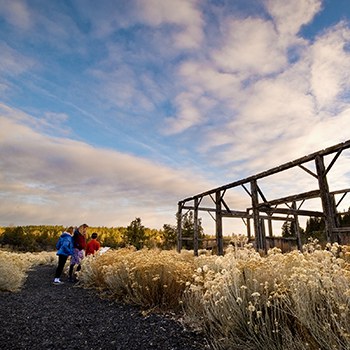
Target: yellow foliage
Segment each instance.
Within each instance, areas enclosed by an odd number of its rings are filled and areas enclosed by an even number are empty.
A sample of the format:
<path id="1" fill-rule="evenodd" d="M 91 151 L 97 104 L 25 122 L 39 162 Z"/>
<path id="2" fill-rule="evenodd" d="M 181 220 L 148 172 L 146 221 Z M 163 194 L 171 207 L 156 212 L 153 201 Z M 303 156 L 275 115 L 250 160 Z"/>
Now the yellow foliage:
<path id="1" fill-rule="evenodd" d="M 26 279 L 27 275 L 27 271 L 32 267 L 37 265 L 41 265 L 56 264 L 57 259 L 54 252 L 28 253 L 19 253 L 9 252 L 4 250 L 0 250 L 0 291 L 10 291 L 12 292 L 20 290 L 24 283 Z"/>

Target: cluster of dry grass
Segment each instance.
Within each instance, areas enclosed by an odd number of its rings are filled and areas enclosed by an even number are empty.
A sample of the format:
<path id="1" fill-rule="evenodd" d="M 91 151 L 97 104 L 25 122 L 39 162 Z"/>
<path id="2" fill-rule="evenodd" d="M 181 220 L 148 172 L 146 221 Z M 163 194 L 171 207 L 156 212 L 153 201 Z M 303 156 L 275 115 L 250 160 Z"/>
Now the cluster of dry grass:
<path id="1" fill-rule="evenodd" d="M 231 248 L 224 257 L 198 259 L 202 265 L 197 268 L 195 280 L 186 292 L 184 303 L 188 322 L 197 324 L 206 331 L 208 338 L 212 340 L 213 347 L 217 349 L 344 349 L 350 349 L 350 268 L 348 247 L 341 247 L 336 244 L 327 246 L 327 250 L 322 250 L 314 244 L 309 244 L 303 253 L 295 251 L 288 254 L 282 254 L 277 250 L 271 250 L 265 258 L 250 249 L 236 250 Z"/>
<path id="2" fill-rule="evenodd" d="M 19 253 L 9 252 L 4 250 L 0 250 L 0 291 L 9 291 L 14 292 L 19 290 L 23 285 L 27 276 L 27 271 L 34 266 L 41 265 L 56 264 L 57 258 L 54 252 L 26 253 Z"/>
<path id="3" fill-rule="evenodd" d="M 148 309 L 155 308 L 166 310 L 174 310 L 178 309 L 184 291 L 186 287 L 186 282 L 192 278 L 194 267 L 193 253 L 187 252 L 178 255 L 175 251 L 169 251 L 154 249 L 151 250 L 145 249 L 137 251 L 131 248 L 126 248 L 117 250 L 110 250 L 106 253 L 102 255 L 94 257 L 90 256 L 84 259 L 82 269 L 79 273 L 79 282 L 85 286 L 96 288 L 102 291 L 106 291 L 116 299 L 129 303 L 136 304 Z"/>

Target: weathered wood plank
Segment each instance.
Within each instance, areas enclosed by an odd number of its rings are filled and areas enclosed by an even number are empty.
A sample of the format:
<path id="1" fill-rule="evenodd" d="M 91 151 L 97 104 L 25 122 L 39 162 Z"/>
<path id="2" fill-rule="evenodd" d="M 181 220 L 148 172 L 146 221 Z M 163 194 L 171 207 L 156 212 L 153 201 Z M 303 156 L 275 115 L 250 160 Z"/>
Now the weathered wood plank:
<path id="1" fill-rule="evenodd" d="M 275 213 L 289 215 L 296 215 L 314 217 L 323 217 L 325 216 L 323 212 L 307 210 L 296 209 L 278 208 L 260 207 L 259 210 L 268 213 Z"/>

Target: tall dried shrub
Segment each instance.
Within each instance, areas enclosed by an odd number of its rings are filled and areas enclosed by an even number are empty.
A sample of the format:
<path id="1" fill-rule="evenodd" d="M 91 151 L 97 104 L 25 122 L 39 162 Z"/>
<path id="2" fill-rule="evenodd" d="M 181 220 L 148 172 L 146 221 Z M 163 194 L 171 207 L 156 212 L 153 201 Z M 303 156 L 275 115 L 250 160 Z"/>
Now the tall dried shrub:
<path id="1" fill-rule="evenodd" d="M 184 298 L 184 308 L 188 322 L 198 324 L 207 334 L 207 338 L 212 340 L 212 346 L 217 349 L 316 349 L 345 349 L 350 348 L 349 298 L 350 294 L 349 284 L 350 280 L 349 266 L 346 260 L 347 252 L 343 252 L 343 259 L 339 255 L 339 248 L 329 247 L 330 252 L 308 247 L 307 252 L 301 253 L 297 251 L 282 255 L 277 249 L 272 250 L 267 257 L 262 257 L 250 249 L 237 250 L 233 249 L 229 250 L 224 257 L 199 259 L 194 282 L 190 284 Z"/>
<path id="2" fill-rule="evenodd" d="M 20 290 L 25 282 L 27 275 L 27 271 L 34 266 L 39 265 L 56 264 L 56 258 L 54 252 L 29 253 L 20 253 L 8 252 L 4 250 L 0 250 L 0 291 L 7 291 L 14 292 Z"/>
<path id="3" fill-rule="evenodd" d="M 163 251 L 155 249 L 150 250 L 144 249 L 137 251 L 133 249 L 125 248 L 126 249 L 111 250 L 104 254 L 93 258 L 84 259 L 82 269 L 79 275 L 79 281 L 83 286 L 96 288 L 102 291 L 108 291 L 109 294 L 118 300 L 139 305 L 146 308 L 154 308 L 175 310 L 179 308 L 181 298 L 186 286 L 186 282 L 192 278 L 194 268 L 193 257 L 191 254 L 179 254 L 174 251 Z"/>

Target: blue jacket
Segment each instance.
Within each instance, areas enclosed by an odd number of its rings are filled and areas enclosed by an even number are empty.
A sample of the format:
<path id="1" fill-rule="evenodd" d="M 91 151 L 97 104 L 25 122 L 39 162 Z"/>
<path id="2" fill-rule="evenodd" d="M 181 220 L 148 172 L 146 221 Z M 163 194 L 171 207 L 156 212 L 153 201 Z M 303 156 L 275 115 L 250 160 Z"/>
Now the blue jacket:
<path id="1" fill-rule="evenodd" d="M 73 255 L 73 238 L 69 233 L 65 232 L 63 232 L 58 241 L 56 245 L 57 253 L 57 255 L 64 255 L 66 256 Z"/>

